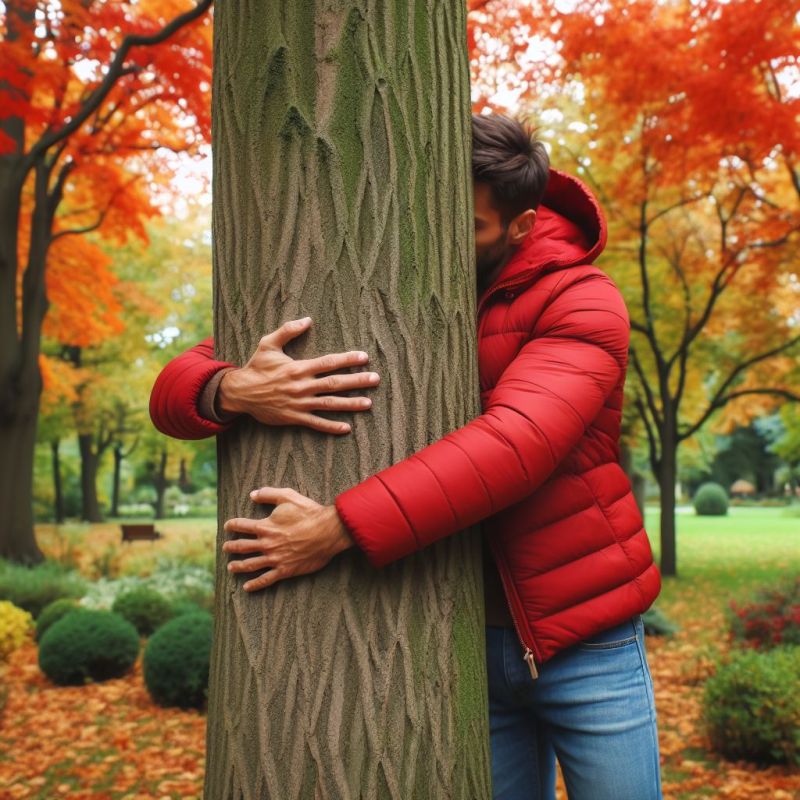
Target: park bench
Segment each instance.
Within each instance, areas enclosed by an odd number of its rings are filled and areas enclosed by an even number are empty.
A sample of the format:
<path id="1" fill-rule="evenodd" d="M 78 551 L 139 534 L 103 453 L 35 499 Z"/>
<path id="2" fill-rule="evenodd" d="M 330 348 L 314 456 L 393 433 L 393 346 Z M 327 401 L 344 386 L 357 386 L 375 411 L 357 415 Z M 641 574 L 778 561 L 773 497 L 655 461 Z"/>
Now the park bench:
<path id="1" fill-rule="evenodd" d="M 122 542 L 130 542 L 140 540 L 155 540 L 161 538 L 161 533 L 155 530 L 154 524 L 150 523 L 148 524 L 121 524 L 122 536 Z"/>

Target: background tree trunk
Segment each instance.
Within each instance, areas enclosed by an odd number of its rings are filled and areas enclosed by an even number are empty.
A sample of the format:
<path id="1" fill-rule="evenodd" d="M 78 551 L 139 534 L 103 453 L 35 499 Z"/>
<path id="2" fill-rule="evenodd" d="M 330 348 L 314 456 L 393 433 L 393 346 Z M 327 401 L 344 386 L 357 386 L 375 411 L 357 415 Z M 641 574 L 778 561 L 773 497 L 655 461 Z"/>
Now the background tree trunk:
<path id="1" fill-rule="evenodd" d="M 673 429 L 666 427 L 660 431 L 661 451 L 657 476 L 660 489 L 660 545 L 661 549 L 659 565 L 662 575 L 670 577 L 677 576 L 676 505 L 677 453 L 677 432 Z"/>
<path id="2" fill-rule="evenodd" d="M 54 518 L 56 523 L 63 523 L 65 518 L 64 509 L 63 493 L 60 464 L 60 455 L 59 451 L 60 445 L 60 439 L 56 438 L 50 441 L 51 451 L 51 456 L 54 490 Z"/>
<path id="3" fill-rule="evenodd" d="M 156 500 L 154 506 L 154 513 L 155 519 L 163 519 L 165 515 L 165 492 L 169 485 L 169 481 L 166 474 L 167 470 L 168 452 L 165 447 L 158 453 L 158 460 L 153 462 L 153 483 L 156 493 Z"/>
<path id="4" fill-rule="evenodd" d="M 0 422 L 0 507 L 3 511 L 3 521 L 0 525 L 0 557 L 16 562 L 33 564 L 41 562 L 44 558 L 34 536 L 32 499 L 33 465 L 35 449 L 38 395 L 31 395 L 32 404 L 27 413 L 20 410 L 11 419 Z"/>
<path id="5" fill-rule="evenodd" d="M 121 442 L 115 442 L 112 450 L 114 462 L 112 477 L 112 491 L 110 517 L 119 517 L 120 482 L 121 484 L 121 469 L 124 458 L 123 448 Z"/>
<path id="6" fill-rule="evenodd" d="M 24 179 L 19 156 L 3 154 L 0 158 L 0 507 L 3 511 L 3 523 L 0 527 L 0 557 L 22 563 L 37 563 L 45 559 L 35 540 L 32 502 L 33 490 L 33 469 L 38 411 L 42 382 L 38 364 L 38 349 L 34 351 L 32 343 L 38 348 L 38 337 L 21 336 L 17 328 L 17 255 L 20 196 Z M 24 137 L 22 121 L 16 117 L 0 121 L 0 129 L 19 140 Z M 32 316 L 39 311 L 44 314 L 41 304 L 29 303 L 24 307 Z M 30 281 L 24 287 L 30 296 Z"/>
<path id="7" fill-rule="evenodd" d="M 80 468 L 82 505 L 81 520 L 88 522 L 102 522 L 103 518 L 100 508 L 97 492 L 97 479 L 100 457 L 94 446 L 94 435 L 90 433 L 78 433 L 78 439 L 80 458 Z"/>
<path id="8" fill-rule="evenodd" d="M 262 335 L 288 319 L 310 314 L 316 322 L 311 333 L 289 351 L 298 356 L 364 348 L 382 379 L 371 414 L 354 415 L 354 433 L 340 438 L 292 429 L 269 429 L 245 420 L 219 439 L 220 519 L 262 513 L 248 501 L 248 490 L 260 485 L 290 486 L 328 504 L 338 492 L 459 427 L 479 412 L 475 335 L 475 289 L 470 166 L 470 115 L 464 3 L 400 0 L 368 5 L 351 0 L 300 3 L 260 0 L 246 7 L 222 0 L 215 15 L 214 190 L 215 334 L 219 354 L 242 364 Z M 480 544 L 475 531 L 461 534 L 378 572 L 356 550 L 343 554 L 323 571 L 250 596 L 226 569 L 227 557 L 217 548 L 217 601 L 210 687 L 205 796 L 209 800 L 437 798 L 488 800 L 490 795 Z"/>

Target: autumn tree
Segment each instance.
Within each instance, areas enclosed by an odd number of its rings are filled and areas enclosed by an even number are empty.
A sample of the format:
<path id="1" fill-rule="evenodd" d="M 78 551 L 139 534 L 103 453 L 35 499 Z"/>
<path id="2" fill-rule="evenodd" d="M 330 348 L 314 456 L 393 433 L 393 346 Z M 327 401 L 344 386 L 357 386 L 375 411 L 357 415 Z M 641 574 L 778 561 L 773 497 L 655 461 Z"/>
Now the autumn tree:
<path id="1" fill-rule="evenodd" d="M 317 5 L 261 0 L 243 12 L 235 3 L 218 4 L 215 18 L 214 191 L 215 337 L 219 356 L 242 364 L 264 334 L 285 320 L 308 314 L 317 321 L 307 340 L 291 348 L 296 355 L 365 348 L 383 379 L 371 415 L 355 418 L 352 437 L 333 437 L 302 429 L 270 429 L 244 420 L 220 438 L 220 519 L 254 514 L 247 492 L 258 485 L 293 486 L 321 502 L 465 423 L 478 412 L 470 163 L 470 124 L 464 4 L 398 0 L 368 6 L 349 0 Z M 217 602 L 209 700 L 207 798 L 455 798 L 487 800 L 490 796 L 479 545 L 473 532 L 460 535 L 378 572 L 359 553 L 346 553 L 320 572 L 253 595 L 242 590 L 218 545 Z"/>
<path id="2" fill-rule="evenodd" d="M 800 349 L 800 333 L 794 318 L 800 294 L 791 276 L 797 259 L 800 224 L 800 133 L 796 121 L 800 99 L 795 63 L 800 37 L 797 19 L 800 3 L 771 0 L 602 2 L 584 0 L 563 14 L 556 3 L 543 3 L 537 11 L 496 1 L 476 24 L 475 39 L 489 87 L 519 94 L 522 108 L 539 119 L 554 148 L 554 163 L 577 170 L 596 189 L 611 220 L 609 246 L 602 264 L 623 289 L 631 315 L 631 371 L 628 394 L 644 425 L 652 472 L 661 490 L 661 569 L 665 575 L 676 575 L 675 494 L 678 448 L 711 423 L 728 429 L 770 411 L 780 401 L 800 399 L 791 377 Z"/>
<path id="3" fill-rule="evenodd" d="M 127 4 L 101 0 L 80 3 L 24 1 L 5 5 L 0 13 L 0 317 L 0 504 L 5 514 L 0 536 L 0 556 L 33 563 L 42 557 L 34 539 L 31 502 L 34 443 L 42 382 L 39 361 L 43 323 L 54 288 L 48 268 L 53 245 L 60 240 L 74 249 L 83 235 L 93 231 L 122 239 L 128 231 L 141 232 L 142 219 L 155 212 L 149 191 L 170 172 L 164 152 L 191 150 L 208 135 L 209 25 L 206 12 L 212 1 Z M 94 318 L 87 317 L 83 324 L 90 329 Z"/>

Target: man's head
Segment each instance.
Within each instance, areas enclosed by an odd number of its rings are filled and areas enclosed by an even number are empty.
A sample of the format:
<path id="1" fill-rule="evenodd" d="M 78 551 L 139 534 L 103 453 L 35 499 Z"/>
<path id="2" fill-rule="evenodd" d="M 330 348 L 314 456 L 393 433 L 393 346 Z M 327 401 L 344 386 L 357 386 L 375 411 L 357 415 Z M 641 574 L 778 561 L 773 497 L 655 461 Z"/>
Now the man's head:
<path id="1" fill-rule="evenodd" d="M 533 227 L 537 209 L 544 193 L 549 173 L 549 159 L 543 144 L 535 140 L 531 131 L 518 122 L 500 115 L 472 115 L 472 165 L 474 189 L 476 262 L 479 283 L 486 284 L 506 261 L 511 252 L 523 241 Z"/>

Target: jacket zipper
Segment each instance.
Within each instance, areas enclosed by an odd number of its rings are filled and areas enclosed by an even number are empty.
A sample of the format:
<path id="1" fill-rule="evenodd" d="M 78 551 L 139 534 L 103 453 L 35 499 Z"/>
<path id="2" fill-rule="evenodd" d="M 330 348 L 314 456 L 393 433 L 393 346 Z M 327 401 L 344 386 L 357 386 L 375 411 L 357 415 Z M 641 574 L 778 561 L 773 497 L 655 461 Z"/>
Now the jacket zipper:
<path id="1" fill-rule="evenodd" d="M 537 653 L 525 641 L 521 633 L 521 629 L 514 605 L 511 601 L 511 597 L 504 574 L 498 569 L 506 600 L 512 619 L 518 639 L 524 651 L 523 659 L 528 666 L 533 681 L 538 679 L 538 670 L 536 664 Z M 528 274 L 524 277 L 508 281 L 495 286 L 479 301 L 476 316 L 479 316 L 486 303 L 495 295 L 504 289 L 515 288 L 529 283 L 532 275 Z M 490 541 L 491 548 L 497 564 L 497 556 L 493 545 Z M 484 320 L 480 320 L 479 327 L 479 336 L 482 329 Z"/>
<path id="2" fill-rule="evenodd" d="M 531 648 L 525 641 L 521 633 L 521 629 L 514 605 L 511 601 L 511 596 L 506 581 L 505 574 L 498 569 L 498 570 L 509 610 L 512 618 L 517 636 L 524 651 L 523 658 L 528 667 L 533 680 L 538 679 L 538 670 L 536 664 L 536 659 L 538 655 L 535 651 L 535 647 Z M 490 542 L 491 549 L 497 564 L 497 556 L 493 544 Z"/>

